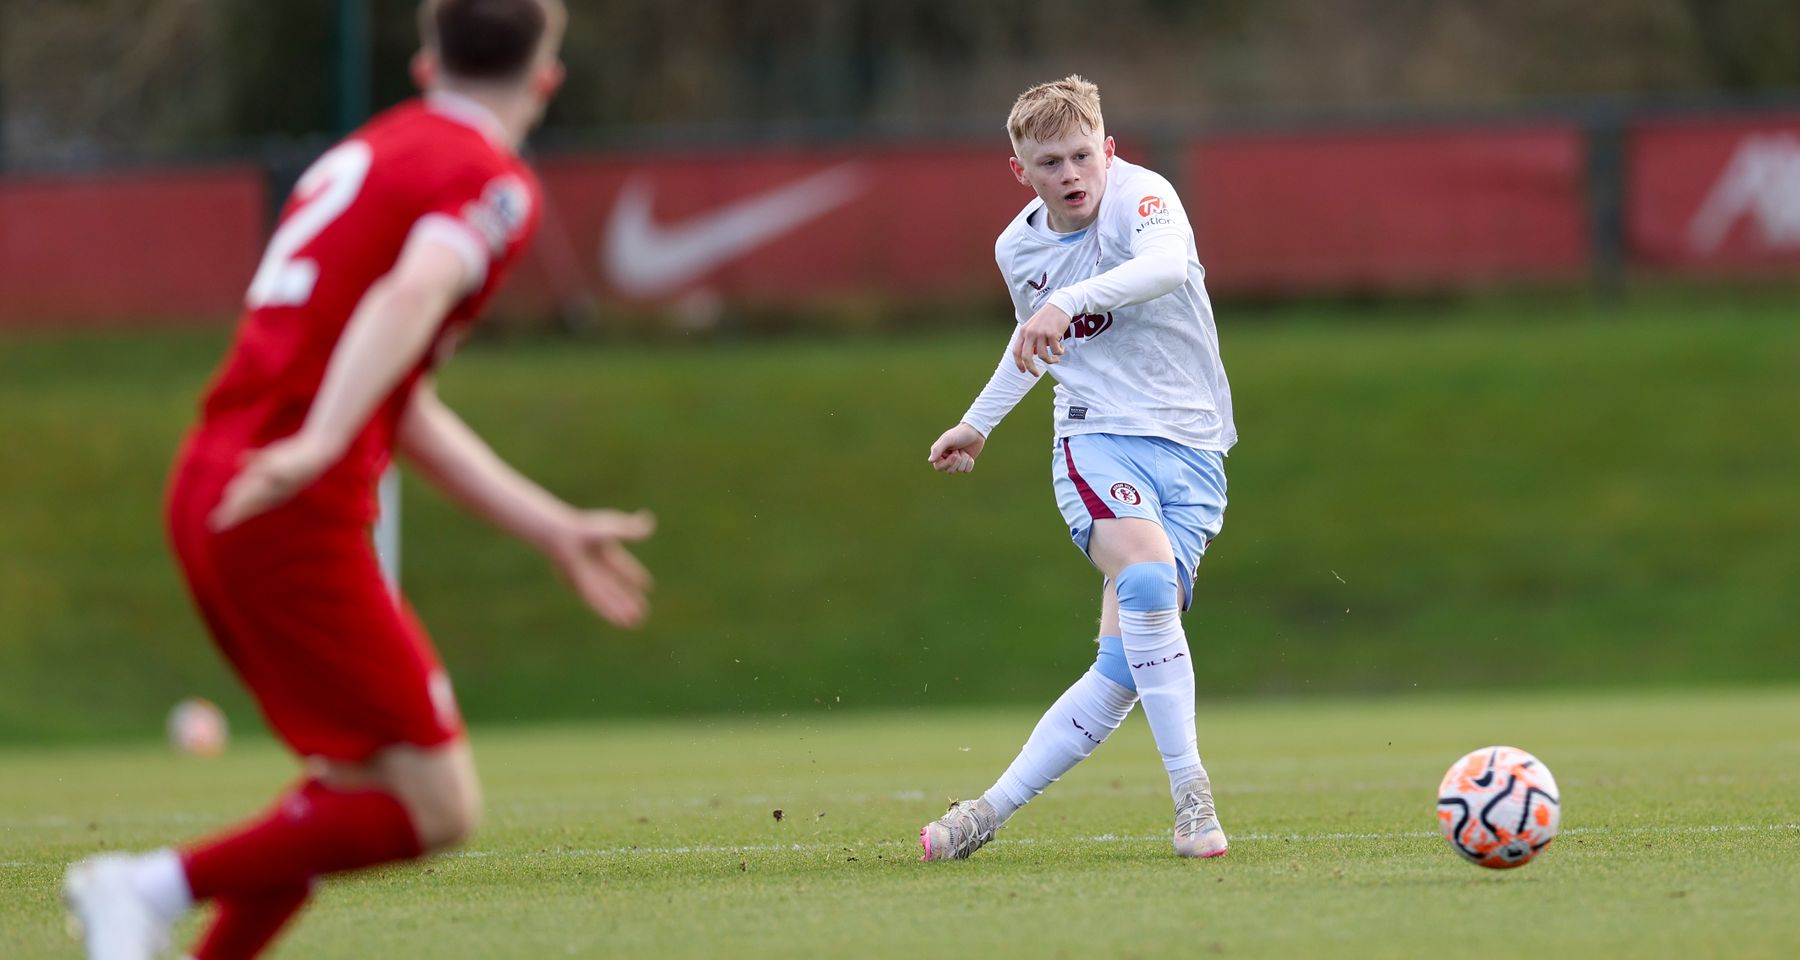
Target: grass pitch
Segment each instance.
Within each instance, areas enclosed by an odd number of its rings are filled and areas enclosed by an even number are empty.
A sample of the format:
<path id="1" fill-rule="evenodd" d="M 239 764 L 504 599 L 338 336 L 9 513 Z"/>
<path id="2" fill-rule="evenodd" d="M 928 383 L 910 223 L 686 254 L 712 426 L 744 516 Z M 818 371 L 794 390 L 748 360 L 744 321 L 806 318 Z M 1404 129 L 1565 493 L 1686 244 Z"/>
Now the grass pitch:
<path id="1" fill-rule="evenodd" d="M 1169 796 L 1145 725 L 1136 715 L 1096 756 L 1019 814 L 996 843 L 965 863 L 917 863 L 916 830 L 951 798 L 990 784 L 1036 719 L 1022 710 L 852 713 L 822 709 L 788 716 L 474 731 L 489 797 L 489 819 L 470 849 L 421 864 L 331 882 L 277 952 L 278 957 L 829 957 L 1506 956 L 1792 956 L 1800 951 L 1800 810 L 1800 688 L 1744 691 L 1501 695 L 1232 703 L 1203 693 L 1202 742 L 1234 849 L 1223 861 L 1179 862 L 1168 848 Z M 0 751 L 0 957 L 72 957 L 55 898 L 63 863 L 97 849 L 144 847 L 214 829 L 267 800 L 293 769 L 273 744 L 249 741 L 214 762 L 177 759 L 156 746 Z M 1564 793 L 1563 835 L 1534 864 L 1503 874 L 1460 861 L 1435 832 L 1433 793 L 1442 771 L 1464 751 L 1500 741 L 1531 749 L 1552 768 Z"/>
<path id="2" fill-rule="evenodd" d="M 1220 322 L 1244 441 L 1230 457 L 1230 519 L 1203 566 L 1190 625 L 1219 690 L 1275 696 L 1548 686 L 1735 685 L 1800 680 L 1800 594 L 1792 583 L 1800 542 L 1800 331 L 1793 293 L 1644 295 L 1610 310 L 1554 297 L 1366 307 L 1300 305 L 1260 314 L 1223 307 Z M 951 329 L 901 336 L 644 345 L 537 338 L 474 344 L 445 372 L 444 395 L 524 471 L 575 503 L 652 507 L 661 527 L 640 553 L 659 579 L 651 622 L 629 641 L 606 631 L 529 549 L 505 539 L 413 483 L 405 496 L 405 586 L 455 675 L 469 717 L 510 722 L 710 713 L 780 714 L 831 703 L 862 709 L 1039 703 L 1080 666 L 1084 651 L 1049 639 L 1093 637 L 1099 581 L 1070 544 L 1050 495 L 1049 389 L 1041 387 L 1003 424 L 971 477 L 938 477 L 924 463 L 926 448 L 987 379 L 1006 333 L 1007 316 L 969 312 Z M 0 744 L 132 736 L 188 694 L 247 710 L 180 588 L 160 527 L 164 477 L 225 334 L 141 331 L 0 336 Z"/>

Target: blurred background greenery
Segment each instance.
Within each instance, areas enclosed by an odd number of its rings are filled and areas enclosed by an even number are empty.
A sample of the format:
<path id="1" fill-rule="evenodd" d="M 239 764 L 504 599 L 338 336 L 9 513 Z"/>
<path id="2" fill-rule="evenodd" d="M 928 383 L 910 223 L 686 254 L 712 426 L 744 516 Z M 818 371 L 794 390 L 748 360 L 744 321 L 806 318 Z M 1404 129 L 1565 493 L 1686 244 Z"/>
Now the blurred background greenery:
<path id="1" fill-rule="evenodd" d="M 1225 312 L 1221 324 L 1244 440 L 1230 460 L 1230 521 L 1203 567 L 1189 624 L 1205 699 L 1314 693 L 1790 681 L 1800 672 L 1800 593 L 1792 590 L 1800 518 L 1800 329 L 1784 293 L 1665 289 L 1610 310 L 1561 294 L 1367 307 L 1302 304 Z M 663 525 L 642 553 L 660 578 L 651 625 L 630 636 L 601 627 L 534 556 L 413 485 L 405 491 L 405 584 L 444 651 L 470 716 L 482 722 L 650 713 L 809 712 L 880 706 L 1036 702 L 1090 662 L 1099 580 L 1062 532 L 1048 488 L 1048 388 L 1041 388 L 999 428 L 973 476 L 938 477 L 923 464 L 925 449 L 985 379 L 1006 335 L 1004 320 L 970 314 L 964 330 L 918 336 L 776 338 L 685 346 L 534 338 L 476 343 L 446 371 L 444 393 L 506 456 L 574 501 L 655 509 Z M 0 497 L 0 740 L 148 733 L 176 696 L 199 692 L 249 715 L 189 611 L 162 543 L 158 510 L 166 463 L 225 338 L 212 332 L 14 335 L 0 352 L 7 448 Z"/>
<path id="2" fill-rule="evenodd" d="M 669 144 L 693 146 L 662 196 L 722 205 L 743 185 L 705 163 L 714 148 L 745 161 L 757 191 L 855 154 L 873 165 L 900 143 L 903 166 L 956 143 L 966 193 L 990 190 L 968 144 L 991 145 L 998 187 L 1004 111 L 1025 85 L 1080 69 L 1103 85 L 1109 121 L 1165 153 L 1220 133 L 1345 133 L 1328 158 L 1344 157 L 1425 120 L 1477 126 L 1433 155 L 1481 155 L 1439 179 L 1437 198 L 1487 191 L 1502 201 L 1477 214 L 1330 224 L 1308 213 L 1251 236 L 1279 264 L 1286 241 L 1334 232 L 1359 248 L 1412 228 L 1502 251 L 1557 246 L 1544 273 L 1445 257 L 1447 282 L 1384 283 L 1324 263 L 1324 286 L 1251 285 L 1221 269 L 1219 321 L 1244 443 L 1230 457 L 1231 508 L 1188 617 L 1204 699 L 1409 691 L 1791 682 L 1800 677 L 1800 282 L 1800 5 L 1788 0 L 1252 0 L 962 3 L 949 0 L 768 0 L 738 3 L 570 0 L 569 81 L 537 146 L 562 169 L 568 238 L 548 228 L 526 282 L 606 295 L 590 256 L 619 183 L 667 165 Z M 831 289 L 803 305 L 732 299 L 757 270 L 725 268 L 671 304 L 608 301 L 576 332 L 535 317 L 487 332 L 446 371 L 443 392 L 511 460 L 574 502 L 655 509 L 663 526 L 642 552 L 660 579 L 652 623 L 639 635 L 604 629 L 534 557 L 409 482 L 404 491 L 404 584 L 439 643 L 474 722 L 652 714 L 788 713 L 876 707 L 1040 703 L 1090 661 L 1099 580 L 1063 534 L 1049 490 L 1048 388 L 1041 388 L 999 429 L 973 477 L 936 477 L 923 455 L 984 382 L 1008 333 L 1003 293 Z M 160 505 L 168 461 L 227 338 L 245 270 L 210 262 L 212 309 L 150 304 L 70 324 L 51 302 L 29 318 L 10 304 L 52 257 L 71 293 L 157 281 L 119 269 L 142 235 L 189 267 L 192 233 L 145 228 L 108 247 L 112 209 L 83 191 L 119 187 L 158 217 L 152 168 L 202 180 L 235 165 L 247 241 L 299 167 L 362 115 L 410 96 L 413 0 L 0 0 L 0 742 L 152 735 L 177 697 L 212 696 L 242 723 L 253 713 L 191 613 L 162 539 Z M 1730 237 L 1694 253 L 1687 233 L 1708 189 L 1730 196 Z M 1511 164 L 1481 165 L 1509 131 L 1550 119 L 1562 125 Z M 1554 237 L 1522 237 L 1505 200 L 1541 201 L 1564 216 Z M 1203 197 L 1205 158 L 1171 173 L 1187 198 Z M 818 254 L 861 208 L 815 224 Z M 948 248 L 941 235 L 895 232 L 893 246 Z M 75 227 L 28 211 L 86 207 Z M 904 166 L 924 200 L 936 168 Z M 1301 166 L 1264 190 L 1319 181 Z M 1207 203 L 1188 205 L 1207 250 Z M 1004 221 L 980 222 L 976 259 Z M 1632 190 L 1661 204 L 1634 221 Z M 1643 190 L 1648 168 L 1681 174 Z M 774 244 L 759 264 L 798 259 Z"/>

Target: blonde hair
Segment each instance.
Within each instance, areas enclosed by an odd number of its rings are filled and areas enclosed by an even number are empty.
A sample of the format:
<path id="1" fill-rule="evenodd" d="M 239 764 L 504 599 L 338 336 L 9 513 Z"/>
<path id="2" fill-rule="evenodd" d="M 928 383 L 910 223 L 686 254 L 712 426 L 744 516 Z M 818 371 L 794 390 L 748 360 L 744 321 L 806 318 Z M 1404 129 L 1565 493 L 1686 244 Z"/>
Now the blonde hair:
<path id="1" fill-rule="evenodd" d="M 1072 74 L 1065 78 L 1032 86 L 1017 98 L 1007 120 L 1008 135 L 1016 149 L 1026 138 L 1046 142 L 1079 129 L 1099 133 L 1104 129 L 1098 86 L 1078 74 Z"/>

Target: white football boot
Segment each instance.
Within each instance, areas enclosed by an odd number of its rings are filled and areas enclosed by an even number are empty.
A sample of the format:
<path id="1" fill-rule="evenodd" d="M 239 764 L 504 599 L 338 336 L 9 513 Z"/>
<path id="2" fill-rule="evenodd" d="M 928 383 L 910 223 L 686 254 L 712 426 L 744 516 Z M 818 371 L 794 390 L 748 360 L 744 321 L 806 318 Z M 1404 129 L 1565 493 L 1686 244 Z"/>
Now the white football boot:
<path id="1" fill-rule="evenodd" d="M 945 815 L 921 828 L 920 839 L 923 852 L 922 861 L 966 859 L 982 846 L 993 839 L 997 826 L 998 815 L 983 798 L 953 802 Z"/>
<path id="2" fill-rule="evenodd" d="M 1222 856 L 1228 852 L 1228 842 L 1216 815 L 1208 778 L 1203 772 L 1200 776 L 1186 782 L 1176 792 L 1173 844 L 1179 856 L 1194 858 L 1208 858 Z"/>
<path id="3" fill-rule="evenodd" d="M 69 915 L 70 933 L 84 942 L 89 960 L 152 960 L 169 946 L 169 924 L 136 889 L 131 880 L 134 858 L 121 854 L 106 854 L 88 858 L 70 867 L 65 876 L 63 896 Z"/>

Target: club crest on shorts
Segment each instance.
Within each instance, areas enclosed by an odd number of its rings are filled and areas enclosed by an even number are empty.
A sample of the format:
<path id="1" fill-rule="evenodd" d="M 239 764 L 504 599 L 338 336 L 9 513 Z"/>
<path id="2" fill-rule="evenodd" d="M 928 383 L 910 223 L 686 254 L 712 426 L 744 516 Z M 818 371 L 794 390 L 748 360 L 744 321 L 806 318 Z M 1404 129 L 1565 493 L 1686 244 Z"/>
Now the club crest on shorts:
<path id="1" fill-rule="evenodd" d="M 1109 493 L 1114 499 L 1126 504 L 1135 506 L 1141 503 L 1141 496 L 1133 485 L 1123 482 L 1112 484 Z"/>

